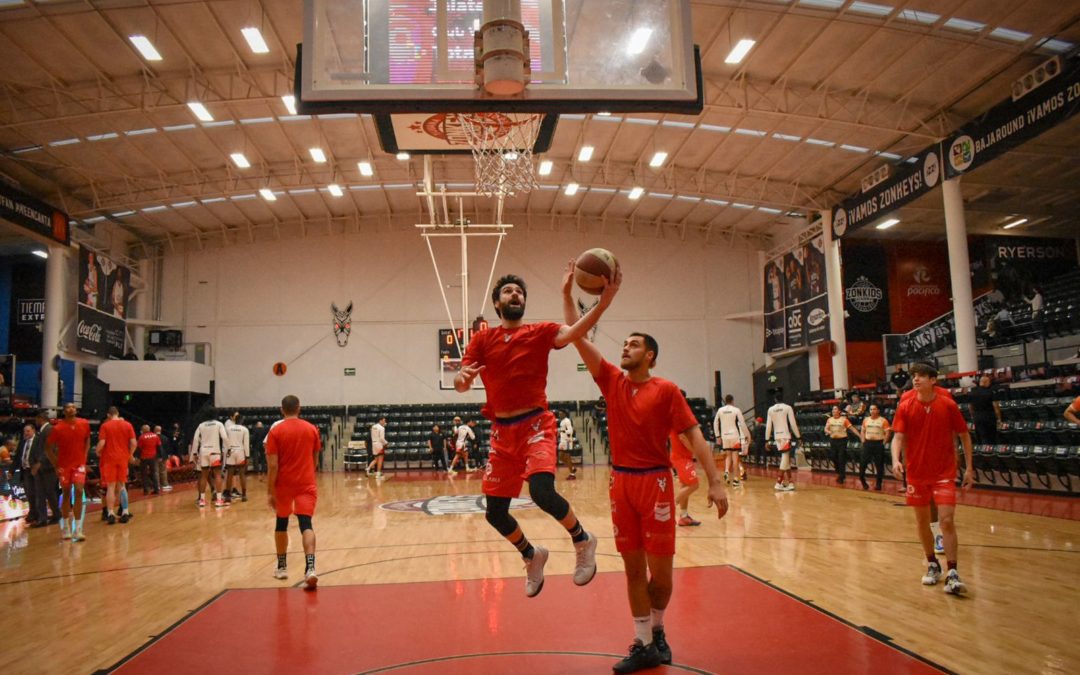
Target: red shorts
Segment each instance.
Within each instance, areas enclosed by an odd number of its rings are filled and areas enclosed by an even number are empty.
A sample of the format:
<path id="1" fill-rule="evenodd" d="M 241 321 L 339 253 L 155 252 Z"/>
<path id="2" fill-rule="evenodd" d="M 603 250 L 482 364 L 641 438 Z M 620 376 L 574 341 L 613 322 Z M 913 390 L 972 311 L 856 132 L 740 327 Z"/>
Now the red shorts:
<path id="1" fill-rule="evenodd" d="M 170 455 L 166 461 L 165 464 L 167 468 L 177 468 L 181 466 L 180 458 L 174 455 Z"/>
<path id="2" fill-rule="evenodd" d="M 129 463 L 125 460 L 120 460 L 109 458 L 103 458 L 99 466 L 99 472 L 102 483 L 126 483 L 129 473 Z"/>
<path id="3" fill-rule="evenodd" d="M 640 473 L 631 473 L 613 469 L 610 482 L 609 492 L 616 547 L 620 553 L 642 551 L 654 555 L 673 556 L 675 551 L 675 533 L 676 527 L 673 479 L 668 468 L 660 468 Z"/>
<path id="4" fill-rule="evenodd" d="M 909 481 L 906 490 L 906 503 L 910 506 L 928 506 L 932 500 L 938 506 L 956 504 L 956 492 L 955 479 L 950 477 L 932 481 Z"/>
<path id="5" fill-rule="evenodd" d="M 317 489 L 315 485 L 277 485 L 276 490 L 276 517 L 287 517 L 294 514 L 310 516 L 314 515 L 317 502 Z"/>
<path id="6" fill-rule="evenodd" d="M 699 484 L 694 459 L 673 458 L 672 462 L 680 483 L 686 486 L 693 486 Z"/>
<path id="7" fill-rule="evenodd" d="M 545 410 L 509 424 L 496 421 L 491 427 L 489 460 L 483 479 L 483 493 L 490 496 L 517 497 L 520 493 L 523 482 L 534 473 L 556 473 L 556 422 L 553 414 Z"/>
<path id="8" fill-rule="evenodd" d="M 85 465 L 76 465 L 78 466 L 57 467 L 57 475 L 62 489 L 66 489 L 74 484 L 81 486 L 85 485 L 86 479 L 86 469 Z"/>

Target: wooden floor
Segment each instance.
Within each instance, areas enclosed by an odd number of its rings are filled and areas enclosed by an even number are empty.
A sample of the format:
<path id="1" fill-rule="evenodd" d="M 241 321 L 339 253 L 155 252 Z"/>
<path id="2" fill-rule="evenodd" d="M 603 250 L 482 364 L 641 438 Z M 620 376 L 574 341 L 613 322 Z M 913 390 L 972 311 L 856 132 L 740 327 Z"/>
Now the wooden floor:
<path id="1" fill-rule="evenodd" d="M 1080 645 L 1075 636 L 1080 596 L 1076 581 L 1080 565 L 1080 522 L 973 507 L 959 507 L 960 568 L 971 595 L 957 599 L 919 583 L 924 566 L 909 512 L 895 495 L 812 485 L 804 472 L 797 492 L 776 494 L 769 479 L 757 476 L 731 494 L 732 510 L 722 522 L 709 517 L 698 494 L 691 510 L 705 522 L 700 528 L 679 528 L 676 567 L 732 564 L 848 621 L 881 632 L 900 646 L 961 673 L 1080 673 Z M 109 667 L 225 588 L 280 587 L 284 582 L 273 580 L 273 518 L 265 504 L 265 487 L 256 477 L 247 502 L 224 509 L 196 509 L 191 486 L 132 504 L 133 522 L 109 527 L 88 515 L 85 543 L 60 543 L 56 527 L 27 530 L 17 523 L 0 524 L 3 541 L 0 601 L 10 614 L 0 658 L 0 673 L 87 671 Z M 321 586 L 514 577 L 524 584 L 520 559 L 478 514 L 435 515 L 379 508 L 379 504 L 444 495 L 479 495 L 479 476 L 462 474 L 454 479 L 393 479 L 380 483 L 357 474 L 320 475 L 318 511 L 315 518 Z M 607 468 L 584 468 L 578 481 L 558 483 L 588 529 L 598 533 L 600 571 L 621 571 L 610 531 Z M 530 539 L 552 548 L 548 574 L 568 574 L 572 567 L 571 545 L 560 526 L 537 509 L 514 511 Z M 625 596 L 611 597 L 611 616 L 632 632 Z M 296 553 L 290 554 L 291 585 L 299 582 L 304 560 Z M 243 637 L 242 625 L 235 636 L 207 636 L 219 648 Z M 754 607 L 720 606 L 715 612 L 755 612 Z M 791 625 L 795 640 L 814 640 Z M 290 524 L 292 547 L 299 545 L 294 521 Z"/>

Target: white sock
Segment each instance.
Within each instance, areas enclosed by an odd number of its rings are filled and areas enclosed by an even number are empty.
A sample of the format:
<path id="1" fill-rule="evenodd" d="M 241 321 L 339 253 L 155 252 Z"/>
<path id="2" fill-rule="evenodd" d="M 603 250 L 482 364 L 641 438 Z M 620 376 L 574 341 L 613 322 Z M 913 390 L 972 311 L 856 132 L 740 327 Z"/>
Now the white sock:
<path id="1" fill-rule="evenodd" d="M 652 643 L 652 629 L 650 616 L 633 617 L 636 638 L 644 645 L 648 645 Z"/>
<path id="2" fill-rule="evenodd" d="M 658 629 L 662 629 L 664 625 L 663 620 L 665 610 L 652 608 L 651 611 L 651 615 L 652 627 L 654 630 Z"/>
<path id="3" fill-rule="evenodd" d="M 930 523 L 930 527 L 934 536 L 937 537 L 942 535 L 939 523 L 935 521 Z"/>
<path id="4" fill-rule="evenodd" d="M 67 519 L 61 516 L 59 519 L 59 524 L 60 530 L 61 532 L 65 531 L 65 528 L 68 527 Z"/>

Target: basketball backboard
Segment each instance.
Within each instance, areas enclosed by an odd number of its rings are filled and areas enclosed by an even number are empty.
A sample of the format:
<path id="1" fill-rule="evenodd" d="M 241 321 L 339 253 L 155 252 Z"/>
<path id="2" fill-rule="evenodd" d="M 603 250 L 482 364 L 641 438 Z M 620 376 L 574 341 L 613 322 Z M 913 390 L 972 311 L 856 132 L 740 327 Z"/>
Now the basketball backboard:
<path id="1" fill-rule="evenodd" d="M 305 32 L 297 63 L 297 105 L 304 114 L 351 111 L 385 115 L 404 113 L 425 118 L 410 120 L 405 126 L 426 121 L 425 113 L 481 112 L 558 114 L 568 112 L 668 112 L 696 114 L 702 110 L 700 66 L 691 35 L 689 0 L 521 0 L 521 22 L 529 34 L 530 73 L 525 91 L 516 97 L 494 97 L 476 86 L 474 38 L 484 12 L 484 0 L 305 0 Z"/>

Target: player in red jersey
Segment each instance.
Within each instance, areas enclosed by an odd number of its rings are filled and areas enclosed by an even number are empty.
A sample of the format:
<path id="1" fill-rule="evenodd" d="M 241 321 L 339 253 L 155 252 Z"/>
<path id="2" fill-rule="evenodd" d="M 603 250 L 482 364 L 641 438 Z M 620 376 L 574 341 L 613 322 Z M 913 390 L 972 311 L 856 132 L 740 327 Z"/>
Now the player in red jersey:
<path id="1" fill-rule="evenodd" d="M 1080 397 L 1078 395 L 1066 409 L 1064 412 L 1065 419 L 1075 424 L 1080 425 Z"/>
<path id="2" fill-rule="evenodd" d="M 620 365 L 624 373 L 603 358 L 596 346 L 583 338 L 574 343 L 607 402 L 607 420 L 613 469 L 609 490 L 616 547 L 624 561 L 629 599 L 636 634 L 628 655 L 612 667 L 615 673 L 630 673 L 673 661 L 664 630 L 663 615 L 671 597 L 675 546 L 674 492 L 666 439 L 672 434 L 692 450 L 708 479 L 708 506 L 716 505 L 719 519 L 729 510 L 724 484 L 718 477 L 709 446 L 688 403 L 675 383 L 651 375 L 659 351 L 656 340 L 645 333 L 632 333 L 623 343 Z M 571 316 L 573 309 L 569 286 L 564 286 L 564 312 Z"/>
<path id="3" fill-rule="evenodd" d="M 305 572 L 305 590 L 316 590 L 318 579 L 315 567 L 316 540 L 311 521 L 317 505 L 315 471 L 322 447 L 320 434 L 315 426 L 300 418 L 300 401 L 295 395 L 287 395 L 282 399 L 281 408 L 283 419 L 273 424 L 265 440 L 268 470 L 268 504 L 276 515 L 275 538 L 277 561 L 274 578 L 287 579 L 286 557 L 288 545 L 287 525 L 289 516 L 295 513 L 299 524 L 306 561 Z"/>
<path id="4" fill-rule="evenodd" d="M 527 324 L 523 323 L 527 294 L 524 279 L 508 274 L 497 281 L 492 291 L 492 300 L 501 324 L 477 333 L 468 345 L 454 384 L 458 392 L 467 392 L 478 375 L 483 380 L 488 398 L 481 412 L 492 421 L 489 458 L 483 480 L 487 521 L 522 554 L 526 565 L 526 596 L 533 597 L 542 590 L 548 549 L 531 544 L 509 512 L 510 500 L 519 495 L 524 481 L 528 481 L 531 498 L 540 508 L 560 522 L 571 536 L 577 553 L 573 582 L 581 587 L 591 581 L 596 571 L 595 553 L 597 540 L 582 527 L 569 503 L 555 490 L 556 454 L 556 424 L 545 395 L 549 354 L 587 334 L 612 301 L 618 289 L 618 279 L 607 287 L 594 308 L 583 316 L 565 325 L 549 322 Z M 564 285 L 572 283 L 573 265 L 564 277 Z"/>
<path id="5" fill-rule="evenodd" d="M 958 543 L 954 519 L 956 499 L 955 483 L 957 467 L 954 437 L 960 435 L 965 458 L 963 489 L 974 485 L 975 476 L 972 459 L 972 443 L 966 422 L 954 400 L 937 392 L 935 388 L 938 372 L 929 364 L 917 364 L 910 369 L 915 395 L 906 398 L 897 408 L 893 424 L 892 460 L 894 475 L 905 474 L 907 481 L 907 504 L 914 507 L 918 534 L 928 561 L 928 571 L 922 580 L 925 585 L 933 585 L 939 581 L 942 571 L 935 554 L 934 537 L 930 528 L 930 504 L 937 505 L 948 569 L 945 587 L 945 593 L 959 595 L 966 591 L 957 571 Z"/>
<path id="6" fill-rule="evenodd" d="M 118 409 L 114 406 L 108 409 L 107 418 L 99 428 L 99 440 L 96 447 L 96 453 L 99 458 L 99 469 L 101 481 L 107 485 L 105 511 L 106 519 L 109 525 L 115 524 L 117 520 L 116 509 L 120 491 L 127 482 L 129 465 L 134 461 L 134 456 L 137 446 L 137 441 L 134 429 L 128 421 L 120 419 Z M 119 517 L 120 523 L 127 523 L 132 516 L 125 507 Z"/>
<path id="7" fill-rule="evenodd" d="M 53 426 L 45 447 L 46 454 L 51 464 L 55 467 L 61 487 L 61 517 L 59 522 L 62 540 L 84 541 L 83 524 L 84 509 L 83 496 L 86 477 L 86 466 L 90 445 L 90 429 L 88 420 L 77 417 L 77 409 L 74 403 L 68 402 L 63 409 L 63 418 L 57 421 Z"/>
<path id="8" fill-rule="evenodd" d="M 699 483 L 693 453 L 683 443 L 678 432 L 672 431 L 669 436 L 670 452 L 671 461 L 677 477 L 681 486 L 675 499 L 679 509 L 678 526 L 700 526 L 701 522 L 691 517 L 689 513 L 689 500 L 691 495 L 699 489 Z"/>

